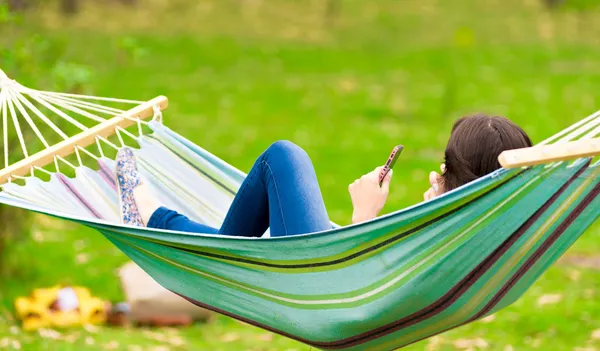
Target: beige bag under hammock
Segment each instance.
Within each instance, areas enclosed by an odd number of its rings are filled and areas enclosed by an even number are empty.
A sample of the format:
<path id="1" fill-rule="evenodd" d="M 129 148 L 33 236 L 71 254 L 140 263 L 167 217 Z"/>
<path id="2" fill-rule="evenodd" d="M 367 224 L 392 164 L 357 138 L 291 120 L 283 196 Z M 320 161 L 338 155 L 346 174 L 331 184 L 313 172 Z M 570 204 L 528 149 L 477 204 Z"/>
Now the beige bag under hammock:
<path id="1" fill-rule="evenodd" d="M 137 265 L 133 262 L 129 262 L 119 269 L 119 274 L 124 292 L 131 309 L 130 318 L 135 321 L 150 318 L 158 315 L 165 316 L 169 316 L 186 315 L 197 321 L 204 321 L 210 318 L 211 312 L 192 304 L 179 296 L 165 289 L 155 281 L 144 271 Z"/>

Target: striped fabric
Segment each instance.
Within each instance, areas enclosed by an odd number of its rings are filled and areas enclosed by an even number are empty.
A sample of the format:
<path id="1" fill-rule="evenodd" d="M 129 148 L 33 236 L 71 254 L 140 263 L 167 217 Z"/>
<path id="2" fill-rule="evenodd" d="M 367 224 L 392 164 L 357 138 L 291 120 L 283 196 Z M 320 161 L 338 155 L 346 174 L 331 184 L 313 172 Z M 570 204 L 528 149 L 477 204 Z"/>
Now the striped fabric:
<path id="1" fill-rule="evenodd" d="M 595 221 L 600 212 L 598 168 L 587 160 L 509 171 L 501 170 L 433 200 L 360 224 L 318 233 L 279 238 L 248 238 L 184 233 L 123 226 L 119 224 L 117 197 L 113 175 L 114 161 L 101 158 L 99 170 L 79 168 L 74 179 L 55 173 L 49 183 L 30 177 L 26 185 L 6 184 L 0 196 L 0 202 L 47 214 L 97 229 L 162 285 L 196 304 L 322 349 L 337 350 L 392 350 L 483 317 L 512 303 Z M 156 194 L 164 204 L 200 222 L 215 226 L 221 223 L 244 174 L 160 124 L 152 124 L 153 134 L 139 138 L 140 148 L 137 153 L 141 169 Z"/>

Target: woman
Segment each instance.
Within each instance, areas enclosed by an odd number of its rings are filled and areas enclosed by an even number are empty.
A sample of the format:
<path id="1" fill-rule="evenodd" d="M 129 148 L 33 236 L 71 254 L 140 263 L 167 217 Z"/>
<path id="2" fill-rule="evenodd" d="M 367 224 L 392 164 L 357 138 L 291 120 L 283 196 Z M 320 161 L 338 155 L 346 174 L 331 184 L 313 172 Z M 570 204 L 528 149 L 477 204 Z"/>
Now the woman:
<path id="1" fill-rule="evenodd" d="M 136 162 L 131 149 L 123 148 L 118 154 L 116 171 L 120 194 L 123 223 L 179 231 L 255 237 L 259 237 L 269 228 L 272 237 L 317 232 L 327 230 L 331 227 L 311 160 L 301 148 L 288 141 L 278 141 L 272 145 L 259 157 L 241 186 L 228 212 L 221 228 L 214 228 L 194 222 L 182 215 L 160 206 L 148 191 L 137 170 Z M 501 151 L 532 146 L 531 140 L 522 129 L 504 117 L 479 115 L 460 118 L 455 124 L 445 151 L 445 161 L 441 168 L 442 174 L 431 172 L 429 180 L 431 187 L 423 195 L 428 200 L 501 168 L 497 160 Z M 349 190 L 353 206 L 352 222 L 357 223 L 370 220 L 378 216 L 387 199 L 392 172 L 385 178 L 380 188 L 378 180 L 379 167 L 350 184 Z"/>

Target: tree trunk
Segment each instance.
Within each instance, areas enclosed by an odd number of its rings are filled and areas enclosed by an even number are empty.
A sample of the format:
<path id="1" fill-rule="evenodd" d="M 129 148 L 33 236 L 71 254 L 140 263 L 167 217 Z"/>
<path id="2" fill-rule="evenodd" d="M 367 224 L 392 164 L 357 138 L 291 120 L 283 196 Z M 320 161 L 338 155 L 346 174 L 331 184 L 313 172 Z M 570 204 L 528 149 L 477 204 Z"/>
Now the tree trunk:
<path id="1" fill-rule="evenodd" d="M 544 5 L 548 8 L 551 9 L 553 9 L 557 7 L 563 3 L 565 1 L 563 0 L 543 0 Z"/>
<path id="2" fill-rule="evenodd" d="M 62 0 L 61 3 L 61 9 L 64 14 L 71 15 L 75 14 L 78 12 L 79 6 L 78 0 Z"/>
<path id="3" fill-rule="evenodd" d="M 338 16 L 341 8 L 340 0 L 327 0 L 326 5 L 324 17 L 324 21 L 325 27 L 331 27 Z"/>
<path id="4" fill-rule="evenodd" d="M 27 0 L 8 0 L 8 9 L 13 12 L 21 11 L 27 8 L 28 2 Z"/>

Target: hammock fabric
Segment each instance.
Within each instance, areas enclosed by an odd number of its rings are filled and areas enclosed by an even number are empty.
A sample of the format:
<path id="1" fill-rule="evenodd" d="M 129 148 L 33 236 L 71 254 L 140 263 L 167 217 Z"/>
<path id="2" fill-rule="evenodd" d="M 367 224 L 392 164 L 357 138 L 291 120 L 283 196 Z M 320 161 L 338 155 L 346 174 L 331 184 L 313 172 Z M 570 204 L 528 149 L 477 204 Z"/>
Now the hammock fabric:
<path id="1" fill-rule="evenodd" d="M 1 190 L 0 202 L 96 228 L 164 287 L 201 306 L 322 349 L 383 351 L 395 349 L 483 317 L 513 303 L 599 217 L 600 167 L 585 158 L 571 163 L 559 162 L 521 169 L 501 170 L 427 202 L 360 224 L 312 234 L 275 238 L 251 238 L 184 233 L 120 225 L 113 161 L 103 155 L 101 143 L 119 148 L 105 137 L 115 134 L 123 146 L 122 133 L 134 138 L 140 146 L 135 150 L 142 172 L 159 201 L 199 222 L 219 227 L 245 175 L 215 156 L 162 125 L 160 112 L 168 103 L 163 96 L 146 102 L 39 91 L 25 87 L 7 77 L 0 69 L 0 110 L 5 168 L 0 171 Z M 541 143 L 554 142 L 552 153 L 543 148 L 509 158 L 514 166 L 600 154 L 600 139 L 591 139 L 600 133 L 600 111 Z M 9 136 L 16 137 L 25 159 L 9 164 Z M 63 141 L 52 145 L 36 125 L 41 119 Z M 27 127 L 46 149 L 33 154 L 28 150 L 36 144 L 23 136 L 22 127 Z M 97 170 L 87 168 L 81 160 L 80 151 L 98 160 Z M 67 177 L 58 169 L 61 161 L 75 169 L 75 177 Z M 61 127 L 66 122 L 81 132 L 70 137 Z M 137 104 L 130 110 L 110 107 L 106 103 Z M 50 173 L 49 182 L 35 177 L 35 170 Z M 62 157 L 75 153 L 79 167 Z M 137 123 L 139 137 L 124 129 Z M 84 148 L 96 143 L 100 157 Z M 42 168 L 54 160 L 56 173 Z M 581 144 L 570 143 L 563 151 L 561 143 L 577 139 Z M 153 133 L 144 135 L 144 125 L 149 125 Z M 46 116 L 52 112 L 59 125 Z M 152 123 L 141 120 L 154 114 Z M 24 179 L 24 185 L 16 184 L 13 179 Z M 544 152 L 553 157 L 537 157 Z"/>
<path id="2" fill-rule="evenodd" d="M 49 182 L 26 176 L 26 185 L 4 184 L 0 202 L 53 216 L 97 229 L 163 286 L 201 306 L 300 341 L 320 349 L 337 350 L 392 350 L 489 315 L 515 301 L 600 215 L 598 167 L 587 159 L 514 170 L 501 170 L 437 198 L 365 223 L 318 233 L 279 238 L 249 238 L 183 233 L 119 225 L 117 192 L 113 177 L 114 161 L 101 157 L 98 170 L 77 166 L 77 175 L 73 179 L 54 172 Z M 187 215 L 194 220 L 215 226 L 220 224 L 244 176 L 241 172 L 157 122 L 151 122 L 153 133 L 139 137 L 137 154 L 141 168 L 155 193 L 165 205 Z"/>

